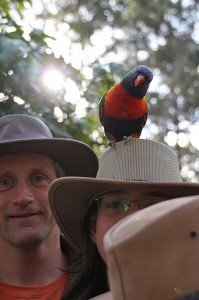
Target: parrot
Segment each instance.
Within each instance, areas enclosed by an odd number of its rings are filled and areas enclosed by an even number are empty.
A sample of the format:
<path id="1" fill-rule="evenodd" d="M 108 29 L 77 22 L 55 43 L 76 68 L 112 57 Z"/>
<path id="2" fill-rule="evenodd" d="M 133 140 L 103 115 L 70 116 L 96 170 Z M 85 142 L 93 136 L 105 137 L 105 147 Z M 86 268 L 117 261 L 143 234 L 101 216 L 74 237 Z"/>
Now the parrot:
<path id="1" fill-rule="evenodd" d="M 99 102 L 99 118 L 102 125 L 104 129 L 104 133 L 108 141 L 108 145 L 112 146 L 116 143 L 125 139 L 132 138 L 139 138 L 141 134 L 142 130 L 146 123 L 148 114 L 148 106 L 147 101 L 145 96 L 151 82 L 153 78 L 153 73 L 147 66 L 143 65 L 139 65 L 130 72 L 124 76 L 122 80 L 116 83 L 107 91 L 103 94 Z"/>

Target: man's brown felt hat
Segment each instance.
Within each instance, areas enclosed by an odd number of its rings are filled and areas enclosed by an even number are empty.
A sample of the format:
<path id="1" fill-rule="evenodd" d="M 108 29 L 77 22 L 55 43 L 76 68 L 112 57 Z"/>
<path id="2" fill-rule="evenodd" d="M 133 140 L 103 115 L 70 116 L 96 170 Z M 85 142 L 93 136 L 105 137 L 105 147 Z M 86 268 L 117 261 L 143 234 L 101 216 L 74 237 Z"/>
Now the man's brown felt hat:
<path id="1" fill-rule="evenodd" d="M 1 117 L 0 120 L 0 156 L 3 156 L 16 153 L 36 153 L 45 155 L 51 158 L 58 163 L 65 170 L 66 174 L 72 176 L 95 177 L 98 169 L 98 158 L 89 146 L 81 142 L 72 139 L 60 138 L 53 138 L 50 130 L 41 120 L 32 116 L 21 114 L 14 114 Z"/>

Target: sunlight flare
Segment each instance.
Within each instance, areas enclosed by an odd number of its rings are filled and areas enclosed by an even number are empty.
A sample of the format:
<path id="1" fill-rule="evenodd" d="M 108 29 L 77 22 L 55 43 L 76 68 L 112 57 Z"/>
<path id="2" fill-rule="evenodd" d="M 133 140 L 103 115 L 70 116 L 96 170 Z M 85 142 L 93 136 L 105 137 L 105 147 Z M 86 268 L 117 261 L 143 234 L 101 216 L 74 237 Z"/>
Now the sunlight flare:
<path id="1" fill-rule="evenodd" d="M 42 76 L 42 81 L 45 86 L 50 89 L 56 91 L 62 89 L 64 86 L 64 77 L 62 73 L 58 70 L 55 68 L 51 67 L 44 69 Z"/>

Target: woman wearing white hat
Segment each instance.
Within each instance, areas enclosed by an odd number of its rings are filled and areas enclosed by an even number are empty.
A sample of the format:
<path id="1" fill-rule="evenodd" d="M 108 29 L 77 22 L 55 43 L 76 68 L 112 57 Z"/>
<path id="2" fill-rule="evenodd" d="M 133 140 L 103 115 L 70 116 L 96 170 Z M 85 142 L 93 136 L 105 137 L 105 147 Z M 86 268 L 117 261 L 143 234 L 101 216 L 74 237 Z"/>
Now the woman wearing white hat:
<path id="1" fill-rule="evenodd" d="M 113 147 L 109 147 L 101 157 L 98 171 L 97 178 L 75 178 L 69 177 L 56 180 L 51 186 L 49 192 L 50 205 L 56 220 L 62 231 L 72 246 L 80 255 L 78 259 L 70 265 L 73 279 L 67 288 L 63 299 L 86 300 L 99 294 L 105 292 L 109 289 L 107 280 L 106 263 L 106 255 L 103 246 L 103 239 L 104 235 L 109 228 L 126 216 L 152 204 L 166 200 L 182 196 L 196 195 L 199 194 L 199 185 L 192 183 L 184 183 L 180 176 L 179 167 L 176 155 L 170 148 L 159 142 L 141 139 L 130 139 L 128 142 L 124 141 L 116 143 Z"/>

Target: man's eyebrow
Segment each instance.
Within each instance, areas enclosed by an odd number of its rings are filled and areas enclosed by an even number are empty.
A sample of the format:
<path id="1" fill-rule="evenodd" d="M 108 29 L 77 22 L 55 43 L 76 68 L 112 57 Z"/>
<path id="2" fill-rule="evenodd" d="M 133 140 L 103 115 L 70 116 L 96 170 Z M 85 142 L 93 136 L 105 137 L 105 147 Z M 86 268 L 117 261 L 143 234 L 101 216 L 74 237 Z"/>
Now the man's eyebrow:
<path id="1" fill-rule="evenodd" d="M 34 168 L 29 170 L 29 174 L 30 176 L 33 175 L 38 175 L 36 174 L 40 175 L 40 174 L 48 177 L 49 176 L 51 175 L 51 172 L 48 167 L 44 168 L 44 167 L 40 168 Z"/>
<path id="2" fill-rule="evenodd" d="M 8 170 L 9 171 L 6 171 L 0 172 L 0 178 L 3 177 L 8 176 L 12 176 L 13 172 Z"/>
<path id="3" fill-rule="evenodd" d="M 30 171 L 32 173 L 39 173 L 37 172 L 41 173 L 39 172 L 46 172 L 44 171 L 49 169 L 47 168 L 40 167 L 42 168 L 31 168 Z"/>

